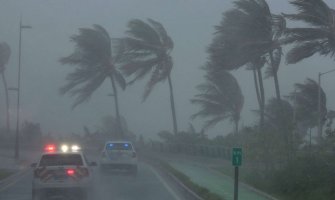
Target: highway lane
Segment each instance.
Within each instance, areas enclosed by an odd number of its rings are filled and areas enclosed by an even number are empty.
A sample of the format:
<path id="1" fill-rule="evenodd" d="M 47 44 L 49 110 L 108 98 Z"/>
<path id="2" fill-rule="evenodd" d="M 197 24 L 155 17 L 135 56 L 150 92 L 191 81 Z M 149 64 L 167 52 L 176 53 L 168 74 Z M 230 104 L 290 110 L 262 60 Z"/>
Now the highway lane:
<path id="1" fill-rule="evenodd" d="M 92 200 L 158 200 L 156 199 L 165 200 L 181 200 L 178 196 L 159 175 L 159 174 L 148 165 L 140 161 L 138 175 L 136 178 L 121 173 L 99 173 L 98 168 L 95 171 L 95 194 Z M 3 190 L 0 187 L 0 200 L 31 200 L 31 186 L 32 174 L 30 172 L 9 187 Z"/>

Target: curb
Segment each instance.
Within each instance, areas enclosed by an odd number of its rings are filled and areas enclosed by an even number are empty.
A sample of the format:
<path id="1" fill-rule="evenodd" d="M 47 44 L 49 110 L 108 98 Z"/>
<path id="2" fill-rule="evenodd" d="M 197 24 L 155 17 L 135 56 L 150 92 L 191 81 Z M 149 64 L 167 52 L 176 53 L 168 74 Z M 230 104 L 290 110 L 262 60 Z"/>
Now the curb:
<path id="1" fill-rule="evenodd" d="M 184 198 L 191 200 L 205 200 L 202 198 L 189 188 L 185 185 L 176 177 L 171 173 L 151 161 L 147 160 L 149 159 L 144 159 L 143 161 L 159 171 L 160 172 L 164 174 L 169 180 L 173 182 L 180 191 L 180 192 L 184 192 L 183 193 Z"/>
<path id="2" fill-rule="evenodd" d="M 239 181 L 239 184 L 247 189 L 252 191 L 270 200 L 280 200 L 264 192 L 249 185 L 243 182 Z M 208 166 L 204 166 L 200 164 L 196 163 L 191 163 L 194 164 L 196 166 L 204 167 L 210 171 L 216 174 L 221 174 L 219 175 L 224 176 L 232 180 L 233 181 L 235 180 L 231 177 L 221 172 L 217 171 L 213 169 Z"/>
<path id="3" fill-rule="evenodd" d="M 14 183 L 26 175 L 30 170 L 28 169 L 23 169 L 25 170 L 21 170 L 15 173 L 4 179 L 0 180 L 0 192 L 3 191 L 9 187 L 7 186 L 9 186 L 13 183 Z"/>
<path id="4" fill-rule="evenodd" d="M 239 184 L 246 189 L 251 191 L 269 200 L 279 200 L 279 199 L 272 196 L 271 195 L 264 192 L 249 185 L 243 182 L 239 181 Z M 218 174 L 225 177 L 230 179 L 230 180 L 234 181 L 234 179 L 230 176 L 227 175 L 223 173 L 213 169 L 209 166 L 205 164 L 200 164 L 199 162 L 193 161 L 185 161 L 195 166 L 204 168 L 211 172 L 215 174 Z"/>
<path id="5" fill-rule="evenodd" d="M 25 160 L 20 160 L 18 164 L 18 169 L 11 175 L 1 180 L 0 181 L 0 192 L 5 190 L 6 189 L 13 183 L 14 183 L 20 179 L 24 176 L 31 170 L 28 165 L 28 162 Z"/>
<path id="6" fill-rule="evenodd" d="M 192 199 L 197 200 L 205 200 L 202 198 L 193 191 L 190 189 L 179 180 L 179 179 L 169 172 L 166 174 L 180 187 L 189 195 L 193 197 Z"/>

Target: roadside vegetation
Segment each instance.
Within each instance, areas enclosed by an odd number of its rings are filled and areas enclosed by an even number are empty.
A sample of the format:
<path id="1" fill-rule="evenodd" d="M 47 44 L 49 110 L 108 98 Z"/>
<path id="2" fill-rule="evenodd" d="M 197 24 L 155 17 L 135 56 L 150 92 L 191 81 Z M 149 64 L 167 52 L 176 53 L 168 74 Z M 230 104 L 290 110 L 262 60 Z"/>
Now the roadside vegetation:
<path id="1" fill-rule="evenodd" d="M 7 169 L 0 169 L 0 181 L 8 177 L 14 173 L 12 172 Z"/>
<path id="2" fill-rule="evenodd" d="M 167 163 L 162 161 L 160 161 L 159 164 L 159 166 L 163 168 L 166 171 L 174 176 L 180 181 L 188 188 L 198 195 L 200 197 L 206 200 L 225 200 L 218 195 L 214 193 L 213 193 L 206 188 L 203 187 L 193 182 L 192 181 L 190 178 Z"/>

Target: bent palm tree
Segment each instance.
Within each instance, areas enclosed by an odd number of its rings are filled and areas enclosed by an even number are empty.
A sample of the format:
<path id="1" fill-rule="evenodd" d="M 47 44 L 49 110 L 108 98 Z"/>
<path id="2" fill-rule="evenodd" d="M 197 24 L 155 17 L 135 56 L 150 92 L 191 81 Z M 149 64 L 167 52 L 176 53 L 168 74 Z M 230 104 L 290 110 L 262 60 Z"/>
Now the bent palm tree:
<path id="1" fill-rule="evenodd" d="M 199 117 L 206 118 L 210 119 L 205 122 L 204 128 L 208 128 L 215 125 L 220 122 L 224 120 L 229 119 L 235 124 L 235 133 L 238 134 L 238 128 L 240 117 L 244 102 L 244 98 L 238 83 L 236 79 L 227 71 L 222 70 L 218 73 L 209 73 L 205 76 L 206 82 L 197 86 L 198 91 L 201 93 L 196 95 L 191 101 L 191 103 L 199 105 L 201 108 L 201 110 L 192 116 L 193 119 Z"/>
<path id="2" fill-rule="evenodd" d="M 4 87 L 6 102 L 6 128 L 8 133 L 10 130 L 10 124 L 9 117 L 10 119 L 9 112 L 9 103 L 8 88 L 6 79 L 5 74 L 5 66 L 8 62 L 11 54 L 11 50 L 8 44 L 4 42 L 2 43 L 0 43 L 0 72 L 1 74 Z"/>
<path id="3" fill-rule="evenodd" d="M 208 50 L 211 61 L 218 69 L 235 70 L 243 66 L 248 66 L 253 72 L 255 87 L 260 110 L 260 119 L 259 126 L 261 130 L 264 124 L 265 95 L 262 68 L 267 62 L 270 66 L 267 70 L 267 77 L 273 76 L 274 80 L 277 99 L 281 100 L 279 83 L 277 74 L 281 60 L 282 50 L 280 44 L 281 35 L 285 26 L 285 21 L 283 17 L 271 14 L 269 7 L 265 0 L 238 0 L 234 2 L 235 8 L 224 13 L 220 25 L 216 27 L 217 32 Z"/>
<path id="4" fill-rule="evenodd" d="M 73 108 L 82 103 L 89 100 L 94 91 L 96 91 L 103 83 L 106 79 L 110 79 L 112 85 L 116 114 L 121 136 L 123 134 L 122 129 L 119 110 L 117 84 L 124 90 L 126 86 L 126 82 L 121 73 L 116 67 L 117 59 L 112 56 L 112 52 L 111 39 L 107 31 L 99 25 L 94 25 L 93 28 L 79 28 L 79 35 L 73 35 L 70 40 L 75 43 L 75 49 L 73 53 L 66 57 L 59 59 L 62 64 L 74 65 L 76 66 L 75 70 L 66 77 L 68 83 L 60 89 L 62 95 L 68 93 L 72 96 L 76 96 L 76 99 L 73 105 Z"/>
<path id="5" fill-rule="evenodd" d="M 304 84 L 299 83 L 295 84 L 295 92 L 291 93 L 289 97 L 294 102 L 296 113 L 296 120 L 301 123 L 308 128 L 313 128 L 317 126 L 319 118 L 318 113 L 318 96 L 319 86 L 317 82 L 311 79 L 307 79 Z M 320 101 L 321 107 L 321 121 L 323 126 L 326 120 L 327 111 L 326 104 L 326 94 L 321 87 L 321 97 Z M 318 136 L 321 137 L 321 135 Z"/>
<path id="6" fill-rule="evenodd" d="M 286 59 L 289 64 L 294 64 L 304 59 L 312 56 L 317 53 L 321 54 L 319 55 L 334 57 L 335 53 L 335 10 L 330 8 L 323 0 L 292 0 L 290 3 L 296 6 L 299 12 L 296 14 L 285 14 L 284 16 L 290 20 L 303 22 L 311 26 L 308 27 L 298 28 L 287 28 L 285 32 L 287 36 L 284 43 L 293 44 L 295 45 L 288 53 Z"/>
<path id="7" fill-rule="evenodd" d="M 122 70 L 125 75 L 133 78 L 130 84 L 131 84 L 138 80 L 142 79 L 150 74 L 150 78 L 146 86 L 143 97 L 144 102 L 156 84 L 167 79 L 168 81 L 170 92 L 170 99 L 173 123 L 173 130 L 176 135 L 178 131 L 173 91 L 171 76 L 171 71 L 173 66 L 172 57 L 169 55 L 173 48 L 173 41 L 168 35 L 164 27 L 158 22 L 151 19 L 147 22 L 137 19 L 129 21 L 128 26 L 128 30 L 126 31 L 127 37 L 116 40 L 117 44 L 118 54 L 121 55 L 123 63 Z"/>
<path id="8" fill-rule="evenodd" d="M 238 0 L 234 2 L 235 8 L 223 14 L 223 19 L 218 27 L 216 27 L 217 32 L 212 44 L 209 49 L 210 57 L 211 59 L 217 67 L 229 70 L 237 69 L 249 63 L 253 63 L 261 58 L 265 60 L 269 65 L 266 75 L 274 77 L 275 88 L 277 99 L 280 100 L 280 88 L 277 74 L 281 60 L 282 50 L 280 43 L 280 38 L 285 27 L 285 21 L 282 16 L 272 14 L 266 1 L 264 0 Z M 259 71 L 261 66 L 254 70 Z"/>

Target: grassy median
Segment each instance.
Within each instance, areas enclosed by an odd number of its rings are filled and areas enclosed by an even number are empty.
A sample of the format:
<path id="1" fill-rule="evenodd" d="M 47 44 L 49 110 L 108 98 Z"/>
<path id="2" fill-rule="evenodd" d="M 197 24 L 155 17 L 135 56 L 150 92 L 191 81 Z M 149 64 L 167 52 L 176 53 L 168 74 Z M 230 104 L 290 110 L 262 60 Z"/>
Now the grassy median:
<path id="1" fill-rule="evenodd" d="M 0 169 L 0 180 L 2 180 L 8 177 L 13 174 L 13 172 L 9 170 L 5 169 Z"/>
<path id="2" fill-rule="evenodd" d="M 160 166 L 172 174 L 180 181 L 191 190 L 202 198 L 206 200 L 225 200 L 218 195 L 209 191 L 208 189 L 201 186 L 193 182 L 192 182 L 190 178 L 167 163 L 162 161 L 160 161 Z"/>

